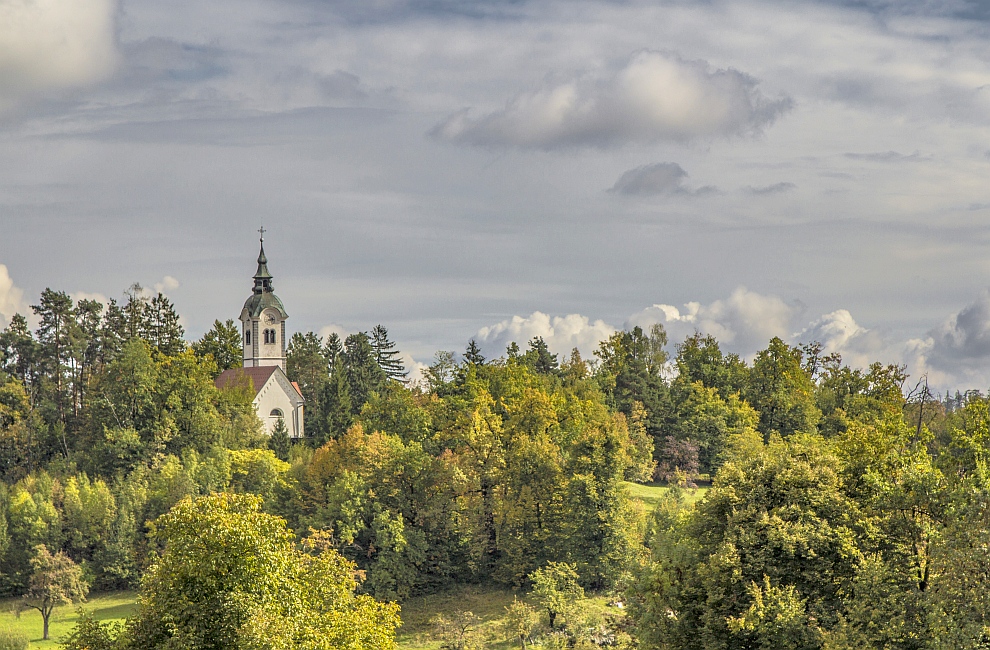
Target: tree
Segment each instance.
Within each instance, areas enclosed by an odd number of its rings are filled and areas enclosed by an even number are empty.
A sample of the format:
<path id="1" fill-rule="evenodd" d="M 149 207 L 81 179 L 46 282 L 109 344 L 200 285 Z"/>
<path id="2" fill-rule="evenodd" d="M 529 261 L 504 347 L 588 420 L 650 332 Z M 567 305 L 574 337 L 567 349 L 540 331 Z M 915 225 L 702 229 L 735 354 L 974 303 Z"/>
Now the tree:
<path id="1" fill-rule="evenodd" d="M 356 594 L 355 566 L 331 549 L 327 534 L 316 533 L 305 540 L 303 551 L 296 548 L 294 535 L 281 518 L 261 512 L 262 499 L 258 496 L 219 493 L 194 499 L 186 498 L 155 522 L 156 540 L 164 549 L 143 578 L 138 611 L 123 635 L 128 650 L 223 650 L 231 647 L 252 650 L 329 650 L 336 647 L 357 650 L 390 650 L 395 648 L 394 632 L 399 622 L 397 605 L 377 602 L 369 596 Z"/>
<path id="2" fill-rule="evenodd" d="M 44 544 L 35 547 L 35 553 L 30 562 L 32 571 L 23 603 L 23 607 L 37 609 L 43 617 L 43 640 L 49 640 L 49 623 L 52 612 L 57 606 L 84 600 L 89 588 L 83 578 L 82 569 L 77 565 L 61 550 L 53 556 Z"/>
<path id="3" fill-rule="evenodd" d="M 661 325 L 654 325 L 647 334 L 638 326 L 629 331 L 617 332 L 601 343 L 596 353 L 600 361 L 596 374 L 599 382 L 608 399 L 609 405 L 622 412 L 628 417 L 632 415 L 633 404 L 639 401 L 647 411 L 647 428 L 650 434 L 655 436 L 659 434 L 667 389 L 664 379 L 667 355 L 664 349 L 667 343 L 667 334 Z"/>
<path id="4" fill-rule="evenodd" d="M 464 359 L 468 364 L 479 365 L 484 364 L 485 360 L 480 348 L 473 337 L 469 342 L 464 355 Z"/>
<path id="5" fill-rule="evenodd" d="M 541 337 L 534 337 L 529 343 L 529 348 L 523 357 L 523 361 L 532 367 L 538 374 L 555 374 L 559 368 L 558 358 L 556 354 L 550 354 L 546 341 Z"/>
<path id="6" fill-rule="evenodd" d="M 527 640 L 531 635 L 539 620 L 536 610 L 526 603 L 514 597 L 512 604 L 505 607 L 506 613 L 503 619 L 504 633 L 511 639 L 520 641 L 521 650 L 527 650 Z"/>
<path id="7" fill-rule="evenodd" d="M 184 334 L 184 329 L 180 323 L 178 315 L 169 299 L 160 292 L 145 304 L 143 314 L 140 333 L 152 346 L 165 355 L 173 356 L 185 349 Z"/>
<path id="8" fill-rule="evenodd" d="M 758 353 L 750 373 L 749 382 L 744 395 L 759 414 L 760 420 L 757 428 L 764 436 L 765 442 L 775 432 L 786 438 L 796 433 L 813 433 L 821 414 L 815 404 L 814 386 L 802 363 L 802 352 L 788 345 L 776 336 L 770 341 L 768 348 Z"/>
<path id="9" fill-rule="evenodd" d="M 344 349 L 340 356 L 349 395 L 352 416 L 358 414 L 372 392 L 378 392 L 388 377 L 385 371 L 379 364 L 377 360 L 377 352 L 367 334 L 362 332 L 350 335 L 345 340 Z"/>
<path id="10" fill-rule="evenodd" d="M 240 330 L 231 318 L 223 322 L 215 320 L 212 328 L 198 341 L 193 343 L 192 347 L 196 355 L 201 357 L 211 356 L 216 363 L 218 372 L 233 368 L 241 367 L 243 356 Z"/>
<path id="11" fill-rule="evenodd" d="M 40 366 L 44 375 L 50 383 L 50 389 L 45 391 L 47 400 L 54 412 L 54 417 L 49 420 L 65 426 L 69 399 L 66 389 L 66 378 L 71 362 L 71 343 L 76 325 L 74 308 L 72 300 L 67 294 L 46 288 L 42 293 L 38 304 L 31 307 L 40 320 L 37 332 Z"/>
<path id="12" fill-rule="evenodd" d="M 573 564 L 559 562 L 549 562 L 546 566 L 531 573 L 529 577 L 533 585 L 533 591 L 540 600 L 542 606 L 546 609 L 551 630 L 553 630 L 558 616 L 566 613 L 574 604 L 578 600 L 584 597 L 584 591 L 578 582 L 578 574 Z"/>
<path id="13" fill-rule="evenodd" d="M 400 358 L 400 353 L 396 348 L 395 343 L 389 340 L 386 328 L 379 324 L 372 329 L 371 336 L 371 345 L 374 350 L 377 363 L 387 377 L 404 383 L 408 374 L 405 370 Z"/>
<path id="14" fill-rule="evenodd" d="M 268 442 L 269 449 L 274 453 L 276 457 L 283 461 L 288 461 L 291 442 L 287 428 L 282 417 L 278 417 Z"/>

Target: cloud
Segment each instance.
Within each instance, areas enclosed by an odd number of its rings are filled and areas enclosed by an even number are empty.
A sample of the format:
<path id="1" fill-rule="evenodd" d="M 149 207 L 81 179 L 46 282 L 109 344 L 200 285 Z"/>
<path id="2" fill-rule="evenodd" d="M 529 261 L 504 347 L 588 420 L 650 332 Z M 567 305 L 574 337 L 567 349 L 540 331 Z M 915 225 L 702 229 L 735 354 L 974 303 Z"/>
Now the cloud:
<path id="1" fill-rule="evenodd" d="M 0 329 L 6 328 L 9 324 L 12 317 L 16 314 L 20 314 L 26 316 L 30 313 L 28 304 L 24 300 L 24 295 L 22 290 L 14 285 L 13 281 L 9 274 L 8 269 L 5 264 L 0 264 Z"/>
<path id="2" fill-rule="evenodd" d="M 516 341 L 524 350 L 529 341 L 536 337 L 542 337 L 546 342 L 550 351 L 557 354 L 566 355 L 574 348 L 578 348 L 584 356 L 591 355 L 601 341 L 607 339 L 617 329 L 601 320 L 591 321 L 588 317 L 577 314 L 571 314 L 563 317 L 551 316 L 538 311 L 527 317 L 515 316 L 491 326 L 480 329 L 474 339 L 486 354 L 492 357 L 503 355 L 508 344 Z"/>
<path id="3" fill-rule="evenodd" d="M 155 293 L 165 293 L 177 289 L 180 285 L 179 281 L 173 277 L 166 275 L 161 281 L 153 284 Z"/>
<path id="4" fill-rule="evenodd" d="M 789 304 L 776 296 L 759 294 L 740 286 L 726 299 L 716 300 L 707 305 L 695 302 L 686 303 L 682 309 L 666 304 L 656 304 L 631 316 L 627 322 L 627 326 L 649 327 L 657 323 L 664 325 L 673 342 L 679 341 L 696 331 L 713 336 L 731 349 L 742 354 L 751 354 L 766 346 L 767 342 L 775 336 L 788 339 L 793 330 L 792 324 L 802 311 L 799 305 Z"/>
<path id="5" fill-rule="evenodd" d="M 625 171 L 608 191 L 626 195 L 702 195 L 717 192 L 717 188 L 713 186 L 706 186 L 695 189 L 687 188 L 682 181 L 689 175 L 678 163 L 656 163 Z"/>
<path id="6" fill-rule="evenodd" d="M 946 320 L 943 324 L 929 332 L 931 342 L 926 354 L 927 363 L 933 368 L 945 372 L 961 372 L 966 375 L 978 375 L 985 378 L 989 374 L 987 366 L 990 361 L 990 290 L 985 290 L 977 299 Z"/>
<path id="7" fill-rule="evenodd" d="M 411 385 L 417 385 L 422 383 L 426 376 L 426 372 L 430 365 L 416 360 L 410 355 L 406 353 L 401 353 L 400 358 L 403 365 L 408 373 L 407 378 Z"/>
<path id="8" fill-rule="evenodd" d="M 318 335 L 325 343 L 332 334 L 337 334 L 342 341 L 351 333 L 342 326 L 335 323 L 332 323 L 319 328 Z"/>
<path id="9" fill-rule="evenodd" d="M 844 154 L 846 158 L 857 160 L 863 160 L 873 162 L 887 162 L 891 163 L 904 162 L 920 162 L 933 160 L 931 155 L 922 155 L 917 151 L 907 155 L 894 151 L 888 151 L 884 152 L 860 153 L 848 153 Z"/>
<path id="10" fill-rule="evenodd" d="M 642 51 L 633 55 L 624 67 L 607 75 L 586 75 L 563 82 L 548 82 L 541 89 L 516 95 L 502 109 L 474 119 L 467 110 L 459 111 L 431 131 L 435 137 L 464 144 L 542 149 L 582 146 L 607 147 L 633 142 L 688 141 L 700 138 L 754 134 L 771 124 L 793 104 L 790 99 L 769 100 L 756 88 L 757 82 L 751 77 L 734 69 L 714 69 L 704 60 L 687 61 L 669 52 Z"/>
<path id="11" fill-rule="evenodd" d="M 59 90 L 87 84 L 105 78 L 113 68 L 115 61 L 114 19 L 117 8 L 116 0 L 7 0 L 0 3 L 0 70 L 0 111 L 13 107 L 25 100 L 52 90 Z"/>
<path id="12" fill-rule="evenodd" d="M 797 187 L 794 183 L 788 182 L 780 182 L 772 185 L 756 187 L 752 186 L 748 186 L 743 190 L 746 192 L 753 195 L 767 195 L 785 193 L 793 190 Z"/>

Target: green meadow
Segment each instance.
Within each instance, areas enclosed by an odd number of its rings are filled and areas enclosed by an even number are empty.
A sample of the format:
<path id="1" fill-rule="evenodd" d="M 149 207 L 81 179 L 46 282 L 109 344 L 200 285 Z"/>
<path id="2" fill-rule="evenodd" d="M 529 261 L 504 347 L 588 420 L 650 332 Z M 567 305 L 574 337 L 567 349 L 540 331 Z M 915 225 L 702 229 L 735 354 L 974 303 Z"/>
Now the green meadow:
<path id="1" fill-rule="evenodd" d="M 58 648 L 60 640 L 69 634 L 79 618 L 79 608 L 72 606 L 58 607 L 52 615 L 50 626 L 50 641 L 42 641 L 42 617 L 37 610 L 30 609 L 17 613 L 19 599 L 6 599 L 0 602 L 0 628 L 8 628 L 21 631 L 27 635 L 30 640 L 29 648 Z M 94 595 L 81 605 L 82 610 L 93 615 L 97 619 L 103 621 L 124 621 L 136 608 L 136 592 L 116 592 L 112 593 Z"/>

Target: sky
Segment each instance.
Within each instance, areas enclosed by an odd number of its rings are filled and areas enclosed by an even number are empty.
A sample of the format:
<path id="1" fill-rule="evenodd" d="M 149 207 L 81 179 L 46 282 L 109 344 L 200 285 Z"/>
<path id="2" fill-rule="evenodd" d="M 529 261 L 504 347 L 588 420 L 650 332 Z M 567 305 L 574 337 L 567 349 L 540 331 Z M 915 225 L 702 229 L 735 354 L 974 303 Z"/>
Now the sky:
<path id="1" fill-rule="evenodd" d="M 474 337 L 490 357 L 539 335 L 560 355 L 578 347 L 586 357 L 616 329 L 664 324 L 673 344 L 695 331 L 714 334 L 725 348 L 750 358 L 775 335 L 793 344 L 817 340 L 852 364 L 901 363 L 940 390 L 990 387 L 990 0 L 561 1 L 493 0 L 0 0 L 0 328 L 49 287 L 80 297 L 117 297 L 134 281 L 171 297 L 192 340 L 218 319 L 236 318 L 252 284 L 260 224 L 276 288 L 294 331 L 355 332 L 383 324 L 416 369 L 440 350 L 460 351 Z"/>

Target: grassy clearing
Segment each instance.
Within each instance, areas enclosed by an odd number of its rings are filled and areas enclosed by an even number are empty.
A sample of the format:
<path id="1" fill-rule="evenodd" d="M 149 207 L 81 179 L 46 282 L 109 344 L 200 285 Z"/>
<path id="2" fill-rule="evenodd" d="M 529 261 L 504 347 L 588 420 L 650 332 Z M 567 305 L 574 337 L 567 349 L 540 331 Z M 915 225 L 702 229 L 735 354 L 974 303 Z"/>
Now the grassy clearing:
<path id="1" fill-rule="evenodd" d="M 29 648 L 48 648 L 55 649 L 59 647 L 59 640 L 67 636 L 74 627 L 78 618 L 77 608 L 73 606 L 64 606 L 56 609 L 51 618 L 50 629 L 51 640 L 42 642 L 42 616 L 35 610 L 24 610 L 18 618 L 16 611 L 19 599 L 7 599 L 0 601 L 0 627 L 18 630 L 28 635 L 30 642 Z M 84 611 L 93 614 L 96 619 L 103 621 L 122 621 L 133 613 L 136 607 L 136 592 L 116 592 L 114 593 L 94 595 L 81 605 Z"/>
<path id="2" fill-rule="evenodd" d="M 501 620 L 506 612 L 505 608 L 518 598 L 539 609 L 537 601 L 522 591 L 474 585 L 462 585 L 440 593 L 410 599 L 402 604 L 401 616 L 402 624 L 396 636 L 400 650 L 438 650 L 441 643 L 432 638 L 433 625 L 430 621 L 439 613 L 450 619 L 460 612 L 471 611 L 481 619 L 479 628 L 485 638 L 484 648 L 494 650 L 508 650 L 519 647 L 518 641 L 507 640 L 501 629 Z M 615 608 L 608 608 L 606 596 L 595 596 L 581 600 L 581 607 L 586 613 L 595 612 L 602 616 L 606 611 L 616 612 Z"/>
<path id="3" fill-rule="evenodd" d="M 505 607 L 512 603 L 514 597 L 521 597 L 523 592 L 504 589 L 498 589 L 473 585 L 465 585 L 456 587 L 441 593 L 412 598 L 402 604 L 401 615 L 402 623 L 397 636 L 399 647 L 405 650 L 439 649 L 440 643 L 430 638 L 433 627 L 430 621 L 436 614 L 441 613 L 448 616 L 455 612 L 470 611 L 482 619 L 481 627 L 494 634 L 499 620 L 505 613 Z M 491 648 L 510 648 L 512 644 L 494 644 Z"/>
<path id="4" fill-rule="evenodd" d="M 641 501 L 647 508 L 652 509 L 660 500 L 669 488 L 665 485 L 657 483 L 647 483 L 643 484 L 630 482 L 623 482 L 631 498 Z M 697 488 L 689 488 L 684 490 L 685 499 L 688 504 L 692 505 L 703 498 L 708 489 L 707 487 L 699 487 Z"/>

